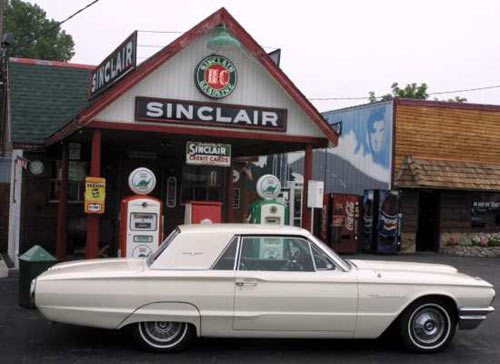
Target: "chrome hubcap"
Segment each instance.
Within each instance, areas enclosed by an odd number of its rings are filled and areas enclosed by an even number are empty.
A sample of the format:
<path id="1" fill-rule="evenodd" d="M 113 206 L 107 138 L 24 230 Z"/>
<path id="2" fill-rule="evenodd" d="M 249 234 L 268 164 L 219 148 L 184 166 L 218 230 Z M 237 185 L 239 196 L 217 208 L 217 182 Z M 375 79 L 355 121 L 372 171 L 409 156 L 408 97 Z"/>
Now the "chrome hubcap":
<path id="1" fill-rule="evenodd" d="M 412 330 L 414 338 L 423 344 L 428 345 L 433 344 L 440 340 L 445 332 L 446 326 L 447 325 L 446 320 L 442 312 L 436 308 L 432 307 L 427 307 L 417 312 L 414 316 L 412 323 Z"/>
<path id="2" fill-rule="evenodd" d="M 143 327 L 148 335 L 153 338 L 157 341 L 162 342 L 168 342 L 173 340 L 177 338 L 184 328 L 185 323 L 171 322 L 159 321 L 157 322 L 145 322 Z"/>

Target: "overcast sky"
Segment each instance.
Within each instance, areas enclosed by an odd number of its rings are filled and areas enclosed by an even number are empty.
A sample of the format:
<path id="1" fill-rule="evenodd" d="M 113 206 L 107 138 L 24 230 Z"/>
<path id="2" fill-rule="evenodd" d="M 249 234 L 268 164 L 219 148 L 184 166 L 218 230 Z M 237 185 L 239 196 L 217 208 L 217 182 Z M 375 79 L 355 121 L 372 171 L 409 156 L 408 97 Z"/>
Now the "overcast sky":
<path id="1" fill-rule="evenodd" d="M 500 0 L 453 1 L 443 0 L 396 1 L 386 0 L 370 1 L 355 0 L 333 1 L 237 0 L 231 1 L 203 0 L 162 1 L 158 0 L 102 0 L 62 26 L 74 38 L 76 54 L 71 61 L 77 63 L 98 64 L 134 30 L 186 31 L 212 13 L 224 6 L 261 46 L 282 48 L 281 67 L 308 98 L 329 97 L 351 97 L 366 96 L 371 89 L 379 95 L 389 92 L 391 83 L 427 82 L 430 92 L 473 88 L 500 84 Z M 92 1 L 88 0 L 32 0 L 46 11 L 49 18 L 61 20 Z M 477 103 L 500 104 L 500 88 L 490 90 L 459 93 L 471 102 Z M 180 35 L 139 33 L 139 45 L 166 45 Z M 313 101 L 320 112 L 365 102 L 364 101 Z M 139 62 L 160 48 L 139 47 Z M 444 95 L 439 98 L 451 97 L 456 95 Z"/>

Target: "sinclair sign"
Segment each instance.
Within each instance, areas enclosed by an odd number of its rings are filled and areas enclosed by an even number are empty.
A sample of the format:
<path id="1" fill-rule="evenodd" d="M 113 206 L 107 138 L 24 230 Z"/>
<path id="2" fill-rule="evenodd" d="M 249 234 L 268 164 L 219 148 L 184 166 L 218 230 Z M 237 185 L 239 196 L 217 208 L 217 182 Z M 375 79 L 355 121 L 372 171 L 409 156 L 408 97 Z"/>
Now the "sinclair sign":
<path id="1" fill-rule="evenodd" d="M 94 70 L 90 74 L 90 85 L 89 98 L 91 98 L 102 92 L 120 79 L 126 74 L 136 68 L 137 42 L 137 31 L 135 31 Z"/>
<path id="2" fill-rule="evenodd" d="M 206 165 L 213 166 L 230 167 L 231 163 L 231 145 L 229 144 L 205 143 L 188 141 L 186 144 L 186 164 L 195 165 Z"/>
<path id="3" fill-rule="evenodd" d="M 283 109 L 226 104 L 214 103 L 208 103 L 180 100 L 137 97 L 136 99 L 135 120 L 153 122 L 231 128 L 255 129 L 280 132 L 286 131 L 287 121 L 287 110 Z"/>

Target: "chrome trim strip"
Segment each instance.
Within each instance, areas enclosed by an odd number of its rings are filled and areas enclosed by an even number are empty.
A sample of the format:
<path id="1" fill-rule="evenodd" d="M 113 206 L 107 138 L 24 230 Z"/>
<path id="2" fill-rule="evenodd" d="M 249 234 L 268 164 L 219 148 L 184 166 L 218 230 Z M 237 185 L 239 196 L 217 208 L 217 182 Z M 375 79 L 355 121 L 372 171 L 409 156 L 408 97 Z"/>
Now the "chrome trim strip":
<path id="1" fill-rule="evenodd" d="M 496 310 L 490 306 L 488 307 L 465 307 L 459 308 L 459 319 L 458 326 L 459 324 L 459 329 L 464 330 L 474 329 L 474 328 L 478 327 L 480 323 L 486 319 L 486 315 Z"/>

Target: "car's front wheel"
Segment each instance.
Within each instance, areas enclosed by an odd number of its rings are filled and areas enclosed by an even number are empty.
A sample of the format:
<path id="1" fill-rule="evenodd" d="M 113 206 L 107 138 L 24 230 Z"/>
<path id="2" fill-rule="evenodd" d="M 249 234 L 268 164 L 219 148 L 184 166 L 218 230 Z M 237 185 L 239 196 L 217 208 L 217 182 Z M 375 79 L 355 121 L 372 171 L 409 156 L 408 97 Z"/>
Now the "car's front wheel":
<path id="1" fill-rule="evenodd" d="M 153 321 L 149 322 L 140 322 L 135 325 L 134 330 L 134 336 L 137 342 L 142 348 L 150 351 L 167 352 L 173 352 L 185 349 L 196 336 L 195 329 L 191 324 L 180 322 L 158 321 Z"/>
<path id="2" fill-rule="evenodd" d="M 410 305 L 403 313 L 399 323 L 402 340 L 404 345 L 409 349 L 416 352 L 437 352 L 443 350 L 451 341 L 455 333 L 457 321 L 449 304 L 445 300 L 428 298 L 417 301 Z"/>

